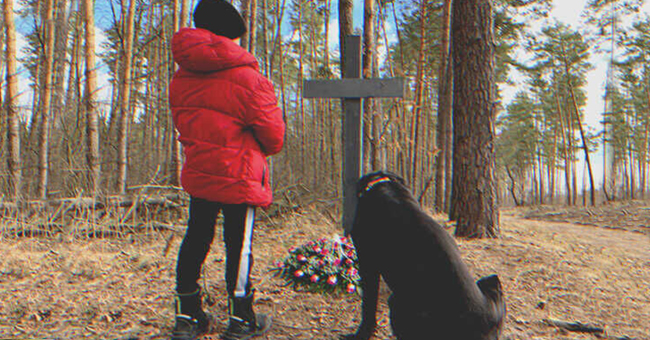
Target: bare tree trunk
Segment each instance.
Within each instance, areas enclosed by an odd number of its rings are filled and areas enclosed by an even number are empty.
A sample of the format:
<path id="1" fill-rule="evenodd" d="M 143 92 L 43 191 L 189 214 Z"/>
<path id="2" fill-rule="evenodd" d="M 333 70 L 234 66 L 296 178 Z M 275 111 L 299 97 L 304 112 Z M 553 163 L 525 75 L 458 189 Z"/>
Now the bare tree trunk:
<path id="1" fill-rule="evenodd" d="M 85 35 L 85 85 L 85 98 L 84 102 L 86 111 L 87 122 L 86 160 L 89 170 L 89 188 L 94 198 L 99 194 L 99 188 L 101 172 L 101 168 L 99 156 L 99 142 L 98 123 L 97 100 L 97 82 L 95 56 L 95 25 L 93 0 L 83 0 L 83 10 L 85 17 L 84 23 Z"/>
<path id="2" fill-rule="evenodd" d="M 645 195 L 647 178 L 647 160 L 649 136 L 650 132 L 650 117 L 646 114 L 644 118 L 644 132 L 642 153 L 640 161 L 641 179 L 641 192 L 640 194 L 642 199 L 645 199 Z M 647 103 L 650 108 L 650 84 L 646 83 L 644 84 Z M 650 74 L 646 67 L 646 77 Z"/>
<path id="3" fill-rule="evenodd" d="M 255 55 L 256 49 L 257 22 L 257 0 L 247 0 L 250 2 L 249 7 L 248 33 L 249 40 L 248 45 L 248 49 L 251 54 Z"/>
<path id="4" fill-rule="evenodd" d="M 372 67 L 373 63 L 375 46 L 374 41 L 375 30 L 374 26 L 375 10 L 375 0 L 364 0 L 363 42 L 363 49 L 362 72 L 363 78 L 372 78 Z M 366 97 L 363 101 L 363 118 L 365 134 L 362 137 L 364 141 L 364 153 L 365 167 L 362 167 L 362 173 L 371 170 L 368 168 L 377 169 L 378 165 L 377 146 L 378 140 L 373 139 L 366 137 L 372 135 L 373 127 L 373 123 L 375 119 L 376 112 L 373 111 L 373 99 Z"/>
<path id="5" fill-rule="evenodd" d="M 499 230 L 499 218 L 496 197 L 495 156 L 496 85 L 495 80 L 495 52 L 493 26 L 493 8 L 490 0 L 467 0 L 453 2 L 452 34 L 454 66 L 454 96 L 453 113 L 454 129 L 453 182 L 450 218 L 457 221 L 455 235 L 462 237 L 497 237 Z"/>
<path id="6" fill-rule="evenodd" d="M 49 164 L 49 136 L 51 112 L 52 87 L 54 62 L 54 33 L 55 28 L 54 21 L 54 0 L 46 0 L 45 9 L 45 30 L 46 34 L 45 43 L 45 64 L 43 90 L 43 98 L 41 102 L 41 128 L 39 136 L 39 165 L 38 198 L 45 201 L 47 195 Z"/>
<path id="7" fill-rule="evenodd" d="M 566 53 L 564 50 L 564 46 L 562 44 L 562 52 L 564 61 L 565 71 L 572 101 L 576 118 L 578 125 L 581 138 L 583 145 L 583 150 L 585 155 L 585 159 L 587 166 L 589 174 L 590 190 L 590 204 L 595 207 L 595 189 L 592 169 L 588 147 L 586 138 L 582 124 L 576 97 L 572 82 L 570 76 Z"/>
<path id="8" fill-rule="evenodd" d="M 345 47 L 345 37 L 353 33 L 353 17 L 352 19 L 353 1 L 351 0 L 339 0 L 338 4 L 339 16 L 339 44 L 341 53 L 340 54 L 340 66 L 342 77 L 345 77 L 344 73 L 345 67 L 344 63 Z"/>
<path id="9" fill-rule="evenodd" d="M 19 122 L 17 106 L 18 86 L 18 78 L 16 60 L 16 44 L 15 25 L 13 13 L 14 7 L 13 0 L 3 0 L 3 16 L 4 22 L 6 47 L 5 52 L 5 57 L 6 71 L 5 78 L 7 86 L 3 103 L 6 109 L 7 123 L 7 133 L 8 153 L 7 162 L 10 175 L 11 195 L 15 201 L 20 200 L 22 195 L 22 179 L 20 137 Z"/>
<path id="10" fill-rule="evenodd" d="M 271 30 L 268 26 L 268 8 L 267 0 L 262 0 L 261 6 L 262 16 L 262 56 L 263 70 L 264 74 L 267 78 L 271 78 L 271 74 L 269 73 L 270 67 L 269 62 L 270 60 L 269 55 L 268 36 L 268 32 Z M 328 8 L 328 14 L 329 12 L 329 6 Z"/>
<path id="11" fill-rule="evenodd" d="M 300 159 L 300 170 L 302 174 L 306 174 L 306 143 L 305 112 L 304 101 L 301 92 L 304 74 L 304 63 L 303 18 L 302 1 L 298 1 L 298 50 L 299 57 L 298 64 L 298 80 L 296 88 L 296 98 L 298 110 L 300 129 L 299 127 Z"/>
<path id="12" fill-rule="evenodd" d="M 420 13 L 420 40 L 417 67 L 416 82 L 416 86 L 412 117 L 411 118 L 411 129 L 410 138 L 411 144 L 409 156 L 411 163 L 411 170 L 409 180 L 411 187 L 414 191 L 418 186 L 418 157 L 419 139 L 421 115 L 424 101 L 423 98 L 425 74 L 424 70 L 426 43 L 426 20 L 427 16 L 426 5 L 427 1 L 421 0 Z"/>
<path id="13" fill-rule="evenodd" d="M 54 55 L 52 100 L 53 108 L 52 112 L 53 130 L 56 131 L 67 114 L 64 109 L 64 93 L 66 61 L 68 49 L 68 40 L 71 22 L 69 14 L 73 5 L 78 1 L 57 1 L 55 5 L 55 24 L 56 30 L 54 40 L 55 40 Z"/>
<path id="14" fill-rule="evenodd" d="M 445 0 L 443 4 L 443 17 L 441 38 L 440 65 L 438 84 L 438 110 L 437 135 L 437 144 L 439 151 L 436 159 L 435 178 L 435 206 L 438 211 L 447 211 L 446 194 L 446 179 L 450 174 L 444 170 L 452 168 L 447 166 L 447 155 L 451 156 L 451 114 L 453 96 L 452 77 L 449 42 L 451 18 L 451 10 L 452 0 Z"/>
<path id="15" fill-rule="evenodd" d="M 173 125 L 172 125 L 169 133 L 171 134 L 170 138 L 171 146 L 171 168 L 170 185 L 180 185 L 180 179 L 182 168 L 182 146 L 178 138 L 178 133 Z M 180 0 L 181 4 L 180 19 L 178 11 L 178 0 L 174 0 L 173 9 L 173 21 L 174 23 L 173 32 L 177 32 L 181 28 L 182 28 L 187 21 L 186 17 L 187 15 L 187 0 Z"/>
<path id="16" fill-rule="evenodd" d="M 570 170 L 571 167 L 569 153 L 570 143 L 567 137 L 567 127 L 564 121 L 561 104 L 560 103 L 560 96 L 559 89 L 556 88 L 555 98 L 558 117 L 560 123 L 560 127 L 563 145 L 564 161 L 565 168 L 564 166 L 566 193 L 566 204 L 571 206 L 571 193 Z"/>
<path id="17" fill-rule="evenodd" d="M 251 0 L 241 0 L 240 3 L 240 11 L 245 23 L 245 25 L 248 29 L 250 20 L 249 18 L 250 4 Z M 249 49 L 249 34 L 245 34 L 241 37 L 240 42 L 240 46 L 247 50 Z"/>
<path id="18" fill-rule="evenodd" d="M 188 7 L 188 1 L 186 0 L 180 0 L 180 5 L 181 6 L 180 13 L 180 20 L 179 24 L 180 28 L 187 27 L 189 22 L 188 17 L 189 10 Z M 175 0 L 178 1 L 179 1 L 179 0 Z"/>
<path id="19" fill-rule="evenodd" d="M 125 194 L 126 190 L 128 158 L 128 129 L 130 114 L 129 110 L 130 106 L 130 94 L 132 78 L 133 47 L 134 43 L 135 0 L 129 0 L 128 11 L 125 22 L 124 51 L 123 56 L 122 81 L 120 85 L 119 119 L 118 134 L 118 175 L 116 187 L 116 192 L 122 195 Z"/>
<path id="20" fill-rule="evenodd" d="M 551 204 L 553 204 L 555 199 L 556 181 L 556 159 L 557 155 L 556 153 L 558 141 L 557 130 L 555 130 L 553 136 L 553 146 L 551 158 L 550 162 L 548 165 L 549 186 L 549 199 Z"/>

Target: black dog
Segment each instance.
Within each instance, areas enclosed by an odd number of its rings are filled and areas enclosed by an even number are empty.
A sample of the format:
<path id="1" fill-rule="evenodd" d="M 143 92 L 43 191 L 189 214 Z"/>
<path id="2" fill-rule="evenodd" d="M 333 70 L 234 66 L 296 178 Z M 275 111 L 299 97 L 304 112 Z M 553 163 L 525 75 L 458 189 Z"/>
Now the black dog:
<path id="1" fill-rule="evenodd" d="M 376 315 L 380 274 L 392 292 L 389 301 L 391 326 L 398 339 L 495 340 L 499 338 L 506 309 L 498 277 L 494 275 L 475 281 L 463 261 L 452 237 L 423 210 L 406 187 L 402 178 L 390 173 L 377 172 L 361 177 L 358 186 L 359 198 L 351 234 L 357 252 L 363 291 L 362 306 L 362 321 L 356 333 L 343 337 L 347 339 L 368 339 L 374 332 L 376 325 Z"/>

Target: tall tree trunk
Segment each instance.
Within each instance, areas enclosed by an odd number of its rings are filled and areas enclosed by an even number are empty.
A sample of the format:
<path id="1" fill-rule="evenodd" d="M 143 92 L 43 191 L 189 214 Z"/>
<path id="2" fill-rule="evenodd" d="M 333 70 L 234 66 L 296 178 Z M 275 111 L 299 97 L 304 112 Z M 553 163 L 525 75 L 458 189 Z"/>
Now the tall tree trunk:
<path id="1" fill-rule="evenodd" d="M 170 184 L 176 186 L 180 185 L 180 179 L 182 168 L 182 146 L 178 138 L 178 133 L 172 123 L 169 133 L 171 134 L 170 138 L 171 144 L 171 169 Z M 173 28 L 173 32 L 177 32 L 180 28 L 185 27 L 184 24 L 187 23 L 187 0 L 174 0 L 173 17 L 174 26 Z M 180 16 L 178 10 L 178 3 L 180 1 L 181 5 Z"/>
<path id="2" fill-rule="evenodd" d="M 303 175 L 306 174 L 306 141 L 307 141 L 306 137 L 305 118 L 306 120 L 304 101 L 301 92 L 304 74 L 304 52 L 303 29 L 303 18 L 302 1 L 298 1 L 298 53 L 298 80 L 296 88 L 296 98 L 298 110 L 300 127 L 299 132 L 300 140 L 299 138 L 300 148 L 299 154 L 300 156 L 300 170 Z"/>
<path id="3" fill-rule="evenodd" d="M 51 112 L 52 86 L 54 67 L 54 33 L 55 28 L 54 21 L 54 0 L 46 0 L 45 9 L 45 30 L 46 34 L 45 43 L 45 64 L 43 88 L 43 98 L 41 102 L 41 128 L 39 136 L 39 165 L 38 198 L 45 201 L 47 195 L 49 164 L 49 136 Z"/>
<path id="4" fill-rule="evenodd" d="M 364 0 L 363 42 L 363 49 L 362 72 L 363 78 L 373 78 L 372 69 L 375 51 L 374 37 L 375 33 L 374 23 L 375 13 L 375 0 Z M 366 97 L 363 101 L 364 128 L 365 132 L 363 138 L 364 140 L 365 166 L 361 172 L 364 173 L 369 170 L 378 168 L 377 145 L 379 141 L 366 136 L 375 136 L 371 132 L 373 129 L 373 123 L 375 119 L 376 112 L 373 111 L 373 99 Z"/>
<path id="5" fill-rule="evenodd" d="M 645 195 L 647 178 L 647 157 L 649 144 L 650 126 L 650 119 L 649 114 L 646 114 L 644 118 L 644 132 L 642 153 L 640 158 L 641 182 L 641 199 L 645 199 Z M 648 107 L 650 107 L 650 85 L 647 81 L 644 85 L 645 89 L 645 93 Z M 649 73 L 646 67 L 646 77 L 648 77 Z"/>
<path id="6" fill-rule="evenodd" d="M 268 26 L 268 0 L 262 0 L 261 6 L 262 16 L 261 14 L 262 36 L 262 56 L 263 70 L 264 74 L 267 78 L 271 78 L 271 74 L 269 72 L 270 68 L 269 63 L 270 59 L 269 57 L 268 34 L 270 30 Z M 329 6 L 328 11 L 329 13 Z"/>
<path id="7" fill-rule="evenodd" d="M 189 14 L 188 1 L 186 0 L 180 0 L 180 20 L 179 24 L 180 28 L 187 27 L 189 23 L 188 16 L 189 18 L 188 12 Z"/>
<path id="8" fill-rule="evenodd" d="M 570 170 L 571 166 L 569 154 L 570 143 L 567 137 L 567 128 L 563 118 L 562 109 L 560 102 L 560 96 L 559 89 L 556 88 L 555 98 L 558 117 L 560 124 L 563 143 L 564 163 L 565 167 L 565 171 L 566 201 L 567 205 L 571 205 L 571 196 L 572 188 L 570 180 Z"/>
<path id="9" fill-rule="evenodd" d="M 132 79 L 133 48 L 134 42 L 135 0 L 129 0 L 128 5 L 128 10 L 125 23 L 124 50 L 122 55 L 123 59 L 123 63 L 120 87 L 119 117 L 118 136 L 118 175 L 116 187 L 117 193 L 121 195 L 126 194 L 128 157 L 128 132 L 130 117 L 130 95 Z"/>
<path id="10" fill-rule="evenodd" d="M 339 44 L 341 53 L 340 54 L 340 62 L 341 76 L 345 77 L 344 73 L 345 67 L 345 37 L 353 33 L 353 19 L 352 15 L 353 7 L 353 0 L 339 0 L 338 4 L 339 18 Z"/>
<path id="11" fill-rule="evenodd" d="M 574 88 L 570 77 L 570 73 L 566 53 L 564 50 L 564 45 L 561 45 L 564 62 L 565 72 L 572 101 L 575 115 L 578 125 L 581 138 L 583 144 L 583 148 L 584 154 L 589 176 L 590 188 L 590 204 L 595 207 L 595 189 L 592 169 L 588 147 L 588 145 L 582 124 L 581 120 L 580 113 Z"/>
<path id="12" fill-rule="evenodd" d="M 18 85 L 18 78 L 16 60 L 16 44 L 15 25 L 13 12 L 14 8 L 13 0 L 3 0 L 3 14 L 5 33 L 5 58 L 6 70 L 5 79 L 7 85 L 3 102 L 6 110 L 7 124 L 7 134 L 8 152 L 7 163 L 10 175 L 10 181 L 11 195 L 15 201 L 20 200 L 22 195 L 22 179 L 20 137 L 19 120 L 17 107 Z"/>
<path id="13" fill-rule="evenodd" d="M 255 55 L 256 49 L 257 22 L 257 6 L 258 8 L 257 0 L 247 0 L 251 3 L 249 4 L 248 27 L 248 36 L 249 40 L 248 45 L 248 49 L 251 54 Z"/>
<path id="14" fill-rule="evenodd" d="M 412 189 L 415 193 L 418 186 L 418 155 L 421 115 L 424 101 L 423 97 L 425 76 L 425 64 L 426 36 L 427 0 L 421 0 L 420 9 L 420 40 L 417 67 L 415 96 L 414 100 L 413 111 L 411 119 L 411 127 L 410 138 L 411 144 L 409 158 L 411 161 L 411 170 L 408 178 Z"/>
<path id="15" fill-rule="evenodd" d="M 84 23 L 85 35 L 85 46 L 84 50 L 85 54 L 85 97 L 84 103 L 87 118 L 86 125 L 87 134 L 86 135 L 86 160 L 89 170 L 89 189 L 93 197 L 98 197 L 101 171 L 99 152 L 98 114 L 97 109 L 97 81 L 95 57 L 95 25 L 93 0 L 83 0 L 83 10 L 85 17 Z"/>
<path id="16" fill-rule="evenodd" d="M 435 206 L 438 211 L 447 211 L 446 179 L 450 175 L 444 170 L 451 167 L 447 167 L 447 155 L 451 156 L 451 113 L 453 97 L 453 81 L 451 67 L 449 42 L 451 18 L 451 8 L 452 0 L 444 0 L 443 5 L 443 10 L 440 55 L 440 66 L 438 84 L 438 102 L 437 142 L 438 152 L 436 160 L 435 177 Z"/>
<path id="17" fill-rule="evenodd" d="M 240 3 L 240 12 L 244 20 L 246 28 L 247 27 L 248 29 L 250 21 L 249 16 L 250 6 L 251 0 L 241 0 Z M 241 37 L 240 42 L 240 46 L 247 50 L 249 49 L 249 34 L 245 34 Z M 248 33 L 251 31 L 247 32 Z"/>
<path id="18" fill-rule="evenodd" d="M 52 100 L 53 108 L 52 110 L 53 130 L 56 131 L 68 113 L 64 108 L 64 100 L 65 90 L 64 92 L 65 79 L 66 61 L 68 49 L 68 41 L 71 24 L 69 14 L 73 5 L 78 1 L 57 1 L 55 5 L 55 24 L 56 30 L 54 40 L 55 40 L 54 55 Z"/>
<path id="19" fill-rule="evenodd" d="M 496 86 L 495 79 L 495 55 L 492 5 L 490 0 L 467 0 L 453 2 L 452 36 L 454 65 L 453 144 L 454 149 L 453 162 L 453 181 L 450 218 L 457 221 L 455 235 L 462 237 L 497 237 L 499 230 L 499 218 L 496 198 L 495 155 Z"/>
<path id="20" fill-rule="evenodd" d="M 346 68 L 345 63 L 345 56 L 346 50 L 345 41 L 345 37 L 353 33 L 353 0 L 338 0 L 339 24 L 339 31 L 340 63 L 341 77 L 345 79 L 345 72 Z M 341 108 L 342 112 L 345 112 L 345 100 L 341 98 Z M 344 134 L 340 133 L 340 145 L 344 146 Z M 342 126 L 343 126 L 345 118 L 342 113 Z"/>

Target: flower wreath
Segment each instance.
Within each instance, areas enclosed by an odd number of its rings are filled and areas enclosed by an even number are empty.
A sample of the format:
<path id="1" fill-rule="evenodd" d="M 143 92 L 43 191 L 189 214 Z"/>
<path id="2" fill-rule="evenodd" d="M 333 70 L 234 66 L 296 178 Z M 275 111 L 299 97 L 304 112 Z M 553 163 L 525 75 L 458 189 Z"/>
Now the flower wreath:
<path id="1" fill-rule="evenodd" d="M 289 249 L 289 254 L 283 262 L 276 261 L 273 269 L 279 277 L 283 278 L 288 285 L 292 285 L 294 289 L 301 286 L 309 291 L 323 293 L 331 293 L 344 292 L 350 294 L 354 293 L 361 294 L 360 279 L 356 252 L 349 237 L 340 237 L 335 235 L 332 239 L 322 238 L 318 240 L 309 242 L 299 247 L 293 247 Z"/>

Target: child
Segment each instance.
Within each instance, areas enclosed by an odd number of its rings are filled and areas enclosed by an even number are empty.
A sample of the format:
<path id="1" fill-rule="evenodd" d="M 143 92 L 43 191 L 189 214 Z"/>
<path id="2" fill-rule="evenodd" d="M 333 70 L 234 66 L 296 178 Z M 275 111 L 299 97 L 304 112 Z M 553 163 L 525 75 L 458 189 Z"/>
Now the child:
<path id="1" fill-rule="evenodd" d="M 226 0 L 201 0 L 195 9 L 193 17 L 196 28 L 184 28 L 175 34 L 172 41 L 173 58 L 179 67 L 170 84 L 169 95 L 174 124 L 180 135 L 179 140 L 183 144 L 185 157 L 181 178 L 182 186 L 190 195 L 189 219 L 187 230 L 179 251 L 177 266 L 177 316 L 171 340 L 190 340 L 209 331 L 212 322 L 201 306 L 201 292 L 198 284 L 201 268 L 214 237 L 216 215 L 221 211 L 224 216 L 224 240 L 226 251 L 226 282 L 228 298 L 229 324 L 223 339 L 247 339 L 265 333 L 271 325 L 271 317 L 253 312 L 254 293 L 249 277 L 253 262 L 251 251 L 255 212 L 255 207 L 266 207 L 273 201 L 269 180 L 269 169 L 266 158 L 281 151 L 284 140 L 285 126 L 271 82 L 260 74 L 256 58 L 238 45 L 238 40 L 246 31 L 244 21 L 236 9 Z"/>

